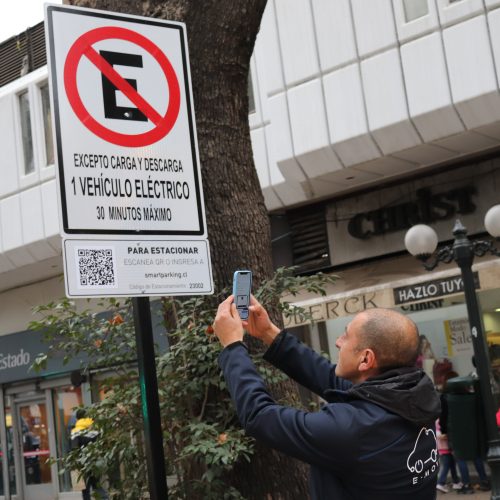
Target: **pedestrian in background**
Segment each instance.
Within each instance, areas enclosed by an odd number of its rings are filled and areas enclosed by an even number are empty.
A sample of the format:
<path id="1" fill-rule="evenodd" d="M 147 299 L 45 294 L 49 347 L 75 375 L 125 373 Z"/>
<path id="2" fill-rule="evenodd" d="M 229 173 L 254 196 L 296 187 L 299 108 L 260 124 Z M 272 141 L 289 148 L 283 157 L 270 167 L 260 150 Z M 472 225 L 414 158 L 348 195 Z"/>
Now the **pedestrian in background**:
<path id="1" fill-rule="evenodd" d="M 438 447 L 438 451 L 440 459 L 440 469 L 436 488 L 443 493 L 448 493 L 451 489 L 446 485 L 448 473 L 451 473 L 452 481 L 452 490 L 462 490 L 463 484 L 459 479 L 456 468 L 456 463 L 448 439 L 447 433 L 442 431 L 438 418 L 436 422 L 436 432 Z"/>
<path id="2" fill-rule="evenodd" d="M 478 423 L 472 424 L 467 421 L 462 421 L 461 414 L 464 408 L 455 404 L 451 410 L 448 400 L 450 396 L 448 384 L 449 380 L 458 377 L 458 373 L 451 371 L 446 376 L 442 388 L 441 400 L 442 412 L 439 420 L 439 424 L 442 432 L 447 435 L 451 448 L 455 450 L 454 456 L 456 464 L 460 473 L 462 487 L 456 490 L 458 494 L 473 494 L 475 490 L 472 484 L 467 464 L 466 459 L 473 461 L 480 480 L 479 489 L 483 491 L 491 490 L 491 486 L 485 469 L 483 460 L 480 455 L 478 431 L 476 427 Z M 474 391 L 472 385 L 466 385 L 460 389 L 460 394 L 468 395 L 472 395 Z M 457 428 L 450 422 L 454 422 L 454 424 Z"/>
<path id="3" fill-rule="evenodd" d="M 214 330 L 224 348 L 218 359 L 240 420 L 246 431 L 266 444 L 311 465 L 311 499 L 430 500 L 435 498 L 438 462 L 434 423 L 440 412 L 439 398 L 429 377 L 415 366 L 419 342 L 417 327 L 409 318 L 395 311 L 383 309 L 369 309 L 356 315 L 336 343 L 339 350 L 338 364 L 334 365 L 285 331 L 281 331 L 271 322 L 265 308 L 252 296 L 249 320 L 242 323 L 231 296 L 219 305 L 214 324 Z M 263 358 L 327 401 L 320 411 L 310 412 L 280 405 L 271 397 L 250 358 L 243 342 L 243 327 L 251 335 L 269 345 Z"/>
<path id="4" fill-rule="evenodd" d="M 455 371 L 451 370 L 444 375 L 440 389 L 441 413 L 436 423 L 436 429 L 438 444 L 438 450 L 440 457 L 440 471 L 438 479 L 437 489 L 442 492 L 446 493 L 450 491 L 446 484 L 446 479 L 449 471 L 451 473 L 452 479 L 452 489 L 463 493 L 467 492 L 468 486 L 464 486 L 463 482 L 459 480 L 456 468 L 456 461 L 452 451 L 452 447 L 448 437 L 448 407 L 445 395 L 447 387 L 447 381 L 451 378 L 459 376 Z"/>
<path id="5" fill-rule="evenodd" d="M 93 419 L 87 416 L 84 408 L 78 408 L 75 415 L 76 419 L 75 425 L 71 431 L 71 442 L 72 448 L 77 448 L 81 449 L 89 444 L 94 442 L 98 439 L 99 433 L 93 426 Z M 96 493 L 94 497 L 103 500 L 107 500 L 108 498 L 107 494 L 100 484 L 97 478 L 92 474 L 84 473 L 83 476 L 85 487 L 82 491 L 82 500 L 92 500 L 92 493 Z"/>

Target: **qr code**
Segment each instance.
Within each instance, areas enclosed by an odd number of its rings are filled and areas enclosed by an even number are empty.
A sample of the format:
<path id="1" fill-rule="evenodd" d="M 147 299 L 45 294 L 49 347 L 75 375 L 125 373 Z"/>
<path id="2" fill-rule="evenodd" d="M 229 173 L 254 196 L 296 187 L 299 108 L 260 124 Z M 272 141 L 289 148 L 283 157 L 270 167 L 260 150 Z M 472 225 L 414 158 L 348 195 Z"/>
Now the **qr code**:
<path id="1" fill-rule="evenodd" d="M 113 248 L 106 247 L 86 248 L 76 248 L 77 269 L 80 287 L 116 287 L 116 266 Z"/>

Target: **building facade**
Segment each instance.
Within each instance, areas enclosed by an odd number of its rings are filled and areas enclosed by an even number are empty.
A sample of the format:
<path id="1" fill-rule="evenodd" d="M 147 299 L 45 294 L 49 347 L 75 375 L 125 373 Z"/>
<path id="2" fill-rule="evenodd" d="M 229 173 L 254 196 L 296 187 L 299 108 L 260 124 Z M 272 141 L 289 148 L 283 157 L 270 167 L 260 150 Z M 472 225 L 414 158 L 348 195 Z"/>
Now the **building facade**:
<path id="1" fill-rule="evenodd" d="M 273 224 L 276 263 L 297 265 L 302 272 L 331 271 L 340 277 L 325 299 L 303 297 L 300 301 L 318 323 L 302 329 L 304 337 L 336 359 L 335 341 L 355 313 L 376 306 L 395 308 L 411 315 L 430 344 L 425 365 L 429 375 L 446 357 L 461 376 L 473 372 L 473 352 L 459 270 L 455 265 L 438 266 L 431 274 L 405 252 L 404 234 L 413 224 L 424 223 L 434 226 L 441 242 L 450 242 L 455 218 L 460 218 L 473 238 L 486 237 L 483 220 L 486 211 L 497 202 L 500 126 L 499 61 L 500 2 L 465 0 L 381 0 L 297 1 L 270 0 L 266 10 L 252 60 L 252 80 L 255 106 L 250 121 L 256 166 Z M 500 362 L 495 356 L 499 328 L 498 259 L 476 259 L 477 287 L 494 370 Z M 290 325 L 302 324 L 301 318 L 289 318 Z"/>
<path id="2" fill-rule="evenodd" d="M 305 321 L 300 315 L 286 319 L 289 326 L 312 345 L 336 358 L 335 341 L 354 314 L 372 306 L 398 309 L 413 317 L 427 341 L 422 367 L 432 376 L 435 365 L 448 358 L 460 376 L 472 372 L 472 346 L 458 267 L 448 264 L 428 273 L 404 251 L 404 232 L 415 223 L 427 222 L 437 229 L 441 243 L 450 240 L 454 219 L 459 216 L 472 237 L 484 237 L 483 217 L 489 207 L 497 203 L 500 183 L 500 0 L 268 0 L 251 63 L 249 119 L 255 163 L 272 224 L 276 265 L 297 265 L 300 272 L 327 271 L 340 277 L 323 298 L 304 296 L 294 299 L 316 322 Z M 0 45 L 0 123 L 2 151 L 0 166 L 0 403 L 2 461 L 0 498 L 79 498 L 78 485 L 69 475 L 58 476 L 56 466 L 42 466 L 44 456 L 57 456 L 65 452 L 65 432 L 74 406 L 91 402 L 90 385 L 74 386 L 70 376 L 72 366 L 64 368 L 56 359 L 45 373 L 34 375 L 27 367 L 44 346 L 27 328 L 34 306 L 64 296 L 50 105 L 42 23 Z M 477 259 L 474 272 L 494 369 L 500 334 L 500 266 L 496 258 Z"/>

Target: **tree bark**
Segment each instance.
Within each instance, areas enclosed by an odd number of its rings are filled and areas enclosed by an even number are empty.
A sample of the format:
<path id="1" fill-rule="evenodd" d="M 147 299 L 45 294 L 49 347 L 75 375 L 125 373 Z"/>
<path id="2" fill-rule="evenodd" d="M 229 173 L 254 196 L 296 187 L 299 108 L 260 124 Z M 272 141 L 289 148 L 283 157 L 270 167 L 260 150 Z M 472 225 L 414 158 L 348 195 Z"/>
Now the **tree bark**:
<path id="1" fill-rule="evenodd" d="M 230 285 L 234 269 L 252 269 L 255 285 L 273 274 L 269 220 L 257 174 L 254 166 L 248 119 L 248 80 L 250 61 L 265 5 L 267 0 L 169 0 L 165 1 L 153 0 L 139 2 L 131 0 L 71 0 L 73 5 L 186 22 L 188 40 L 197 132 L 214 282 L 217 290 Z M 251 499 L 304 499 L 308 498 L 304 466 L 296 461 L 259 445 L 251 464 L 241 464 L 234 473 L 232 481 L 245 497 Z M 297 393 L 294 384 L 290 383 L 280 387 L 279 393 Z M 258 349 L 254 342 L 250 342 L 252 351 Z"/>

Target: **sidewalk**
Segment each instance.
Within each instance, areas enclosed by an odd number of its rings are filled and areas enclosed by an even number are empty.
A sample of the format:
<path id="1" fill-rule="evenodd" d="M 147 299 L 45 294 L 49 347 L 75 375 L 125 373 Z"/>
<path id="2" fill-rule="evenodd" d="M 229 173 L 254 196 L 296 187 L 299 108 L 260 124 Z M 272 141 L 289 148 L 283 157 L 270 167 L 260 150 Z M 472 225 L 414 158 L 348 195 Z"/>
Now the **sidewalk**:
<path id="1" fill-rule="evenodd" d="M 490 500 L 491 496 L 491 491 L 478 491 L 473 494 L 466 495 L 455 493 L 457 492 L 444 493 L 437 491 L 437 500 L 449 500 L 453 499 L 460 500 L 458 499 L 481 500 Z"/>
<path id="2" fill-rule="evenodd" d="M 483 491 L 477 490 L 472 494 L 459 494 L 454 491 L 450 490 L 449 494 L 437 491 L 437 495 L 436 500 L 449 500 L 454 499 L 458 500 L 460 499 L 465 500 L 463 499 L 474 500 L 490 500 L 491 496 L 491 491 Z"/>

